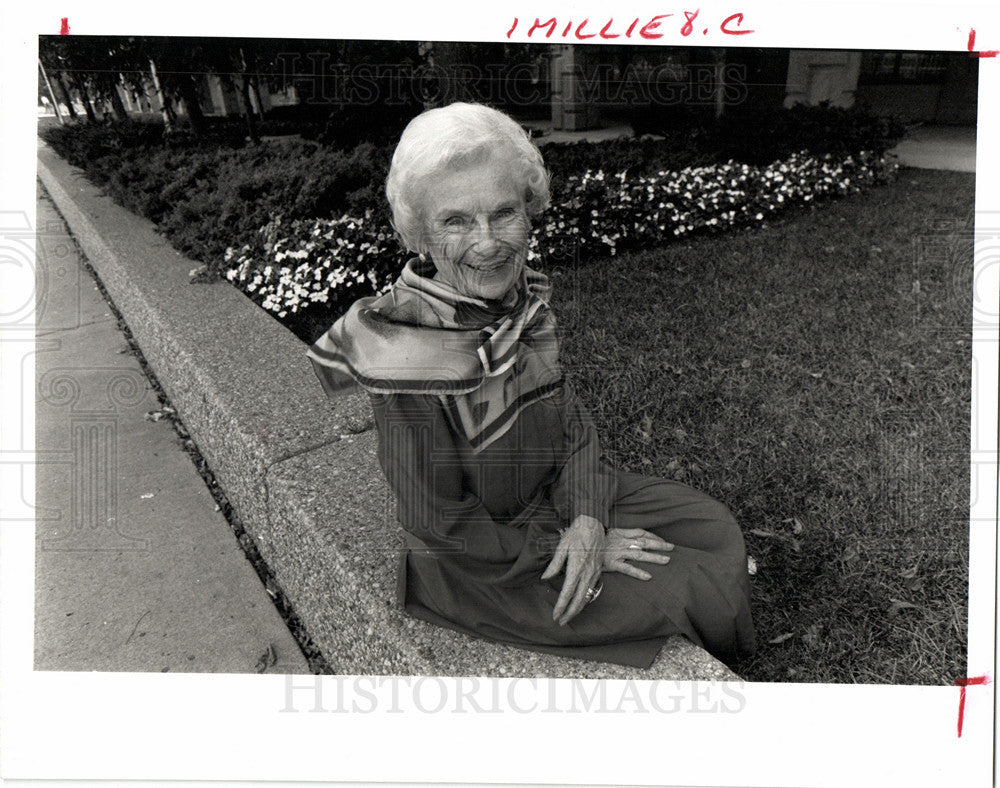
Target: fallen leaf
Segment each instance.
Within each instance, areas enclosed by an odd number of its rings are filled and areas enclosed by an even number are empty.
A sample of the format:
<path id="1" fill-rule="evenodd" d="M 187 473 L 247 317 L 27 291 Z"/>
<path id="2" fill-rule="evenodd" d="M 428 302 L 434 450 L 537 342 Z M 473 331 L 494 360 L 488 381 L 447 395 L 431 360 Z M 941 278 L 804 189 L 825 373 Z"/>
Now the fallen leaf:
<path id="1" fill-rule="evenodd" d="M 141 494 L 141 498 L 144 499 L 149 499 L 154 497 L 154 493 L 147 493 L 145 494 Z"/>
<path id="2" fill-rule="evenodd" d="M 751 363 L 749 359 L 743 359 L 741 362 L 740 366 L 745 369 L 750 367 Z"/>
<path id="3" fill-rule="evenodd" d="M 906 579 L 911 579 L 915 577 L 918 571 L 919 563 L 908 569 L 904 570 L 899 573 L 899 577 Z"/>
<path id="4" fill-rule="evenodd" d="M 822 378 L 823 374 L 823 372 L 821 371 L 819 372 L 812 373 L 812 372 L 808 373 L 812 378 L 818 379 Z"/>
<path id="5" fill-rule="evenodd" d="M 820 635 L 822 628 L 822 624 L 817 623 L 810 626 L 802 636 L 802 640 L 806 643 L 807 646 L 814 647 L 818 646 L 820 641 Z"/>
<path id="6" fill-rule="evenodd" d="M 750 529 L 749 533 L 765 538 L 775 537 L 777 535 L 775 533 L 761 529 Z"/>
<path id="7" fill-rule="evenodd" d="M 758 570 L 758 564 L 756 560 L 753 556 L 748 555 L 747 562 L 748 574 L 752 576 L 756 575 Z"/>
<path id="8" fill-rule="evenodd" d="M 782 521 L 784 523 L 790 523 L 792 527 L 793 534 L 798 535 L 803 532 L 804 528 L 800 520 L 796 516 L 791 518 L 787 518 Z"/>
<path id="9" fill-rule="evenodd" d="M 852 544 L 847 547 L 842 554 L 840 560 L 844 562 L 852 562 L 860 557 L 860 553 L 855 545 Z"/>
<path id="10" fill-rule="evenodd" d="M 899 614 L 903 609 L 916 609 L 918 606 L 903 600 L 895 599 L 891 599 L 891 603 L 887 611 L 888 616 L 892 618 Z"/>
<path id="11" fill-rule="evenodd" d="M 907 580 L 905 584 L 910 591 L 917 593 L 922 591 L 924 587 L 925 578 L 921 577 L 915 577 Z"/>
<path id="12" fill-rule="evenodd" d="M 256 666 L 256 673 L 263 673 L 268 668 L 276 664 L 276 655 L 273 644 L 269 644 L 265 651 L 258 660 Z"/>
<path id="13" fill-rule="evenodd" d="M 211 273 L 206 265 L 202 265 L 189 271 L 189 281 L 192 283 L 205 283 L 213 281 L 215 278 Z"/>
<path id="14" fill-rule="evenodd" d="M 772 639 L 768 642 L 775 645 L 783 643 L 793 637 L 795 633 L 787 632 Z"/>

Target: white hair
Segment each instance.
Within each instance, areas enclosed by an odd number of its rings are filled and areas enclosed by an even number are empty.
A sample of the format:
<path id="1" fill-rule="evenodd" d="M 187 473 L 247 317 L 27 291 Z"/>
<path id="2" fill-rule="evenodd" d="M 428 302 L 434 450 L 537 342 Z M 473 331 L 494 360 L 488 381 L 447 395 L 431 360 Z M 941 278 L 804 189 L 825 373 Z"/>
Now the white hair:
<path id="1" fill-rule="evenodd" d="M 541 154 L 520 125 L 507 115 L 484 105 L 459 102 L 423 112 L 412 120 L 404 130 L 393 155 L 386 184 L 386 193 L 392 213 L 392 224 L 409 250 L 424 254 L 424 220 L 420 206 L 414 204 L 419 182 L 436 171 L 465 162 L 478 161 L 489 155 L 498 156 L 511 167 L 519 187 L 524 189 L 526 209 L 529 216 L 537 216 L 549 206 L 549 178 Z"/>

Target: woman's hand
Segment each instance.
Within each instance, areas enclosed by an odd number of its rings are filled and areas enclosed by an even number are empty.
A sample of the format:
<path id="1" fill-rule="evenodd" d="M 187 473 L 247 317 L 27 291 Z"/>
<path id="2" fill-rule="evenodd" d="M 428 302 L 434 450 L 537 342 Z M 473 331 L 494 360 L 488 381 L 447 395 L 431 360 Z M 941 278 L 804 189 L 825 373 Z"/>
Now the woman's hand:
<path id="1" fill-rule="evenodd" d="M 664 564 L 670 562 L 670 557 L 662 552 L 673 550 L 674 546 L 653 533 L 640 529 L 610 529 L 606 537 L 603 560 L 603 569 L 610 571 L 616 571 L 641 580 L 651 580 L 651 575 L 645 571 L 626 562 L 633 560 Z"/>
<path id="2" fill-rule="evenodd" d="M 578 614 L 587 603 L 587 591 L 598 582 L 604 561 L 605 533 L 601 521 L 586 515 L 579 515 L 563 533 L 552 560 L 541 576 L 542 581 L 554 576 L 566 565 L 566 577 L 553 611 L 553 619 L 563 626 Z"/>
<path id="3" fill-rule="evenodd" d="M 588 602 L 586 593 L 598 583 L 602 570 L 616 571 L 641 580 L 648 580 L 652 577 L 648 572 L 632 565 L 627 561 L 642 561 L 666 565 L 671 558 L 664 554 L 675 546 L 653 533 L 640 529 L 611 529 L 605 534 L 602 524 L 594 518 L 581 514 L 563 533 L 552 560 L 541 576 L 542 581 L 554 576 L 566 565 L 566 577 L 553 611 L 553 617 L 562 626 L 576 616 Z"/>

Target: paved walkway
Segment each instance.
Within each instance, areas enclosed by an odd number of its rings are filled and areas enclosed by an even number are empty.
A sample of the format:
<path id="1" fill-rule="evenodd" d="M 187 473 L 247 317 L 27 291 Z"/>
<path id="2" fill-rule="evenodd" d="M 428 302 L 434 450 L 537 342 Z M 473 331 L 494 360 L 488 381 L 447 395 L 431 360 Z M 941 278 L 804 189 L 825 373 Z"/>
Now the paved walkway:
<path id="1" fill-rule="evenodd" d="M 976 127 L 936 126 L 932 125 L 915 128 L 891 151 L 898 156 L 900 165 L 918 168 L 976 172 Z"/>
<path id="2" fill-rule="evenodd" d="M 69 232 L 41 186 L 38 211 L 36 382 L 36 501 L 35 668 L 41 670 L 159 671 L 252 673 L 269 650 L 275 657 L 267 672 L 309 673 L 308 665 L 167 418 L 154 421 L 145 416 L 162 407 L 110 309 L 81 260 Z"/>
<path id="3" fill-rule="evenodd" d="M 976 127 L 924 125 L 911 130 L 906 137 L 890 152 L 898 156 L 899 165 L 917 168 L 975 172 L 976 158 Z M 553 130 L 551 121 L 530 121 L 526 124 L 537 131 L 536 142 L 543 146 L 549 143 L 585 141 L 600 142 L 633 136 L 629 125 L 620 125 L 582 131 Z"/>

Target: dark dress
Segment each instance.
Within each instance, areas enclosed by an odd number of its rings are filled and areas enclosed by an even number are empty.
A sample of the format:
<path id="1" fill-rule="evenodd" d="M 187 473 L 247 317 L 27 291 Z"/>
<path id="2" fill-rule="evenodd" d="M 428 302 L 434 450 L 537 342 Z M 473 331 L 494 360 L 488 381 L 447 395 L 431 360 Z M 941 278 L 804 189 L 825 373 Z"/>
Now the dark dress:
<path id="1" fill-rule="evenodd" d="M 379 460 L 399 502 L 399 516 L 409 546 L 398 567 L 400 604 L 415 617 L 472 635 L 543 652 L 649 668 L 667 637 L 678 632 L 727 662 L 750 653 L 754 644 L 745 548 L 740 528 L 724 505 L 681 483 L 613 470 L 602 458 L 595 426 L 567 385 L 554 396 L 524 408 L 512 428 L 485 449 L 475 454 L 449 414 L 447 397 L 411 394 L 371 395 L 379 436 Z M 565 574 L 543 581 L 539 579 L 558 545 L 559 531 L 581 513 L 595 517 L 610 528 L 640 528 L 652 531 L 675 545 L 669 564 L 635 563 L 653 576 L 648 582 L 606 570 L 602 595 L 563 627 L 551 617 Z"/>

